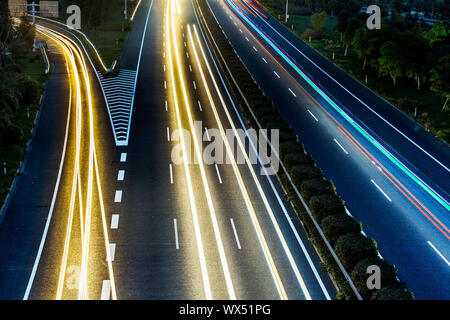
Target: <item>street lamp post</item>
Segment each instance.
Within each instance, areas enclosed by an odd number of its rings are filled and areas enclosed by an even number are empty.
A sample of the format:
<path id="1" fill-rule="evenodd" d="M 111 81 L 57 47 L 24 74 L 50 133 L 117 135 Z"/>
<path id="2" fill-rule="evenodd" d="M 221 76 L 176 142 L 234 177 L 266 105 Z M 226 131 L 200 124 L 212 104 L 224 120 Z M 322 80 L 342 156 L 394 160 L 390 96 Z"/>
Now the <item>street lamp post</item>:
<path id="1" fill-rule="evenodd" d="M 124 0 L 124 18 L 126 21 L 127 17 L 127 0 Z"/>

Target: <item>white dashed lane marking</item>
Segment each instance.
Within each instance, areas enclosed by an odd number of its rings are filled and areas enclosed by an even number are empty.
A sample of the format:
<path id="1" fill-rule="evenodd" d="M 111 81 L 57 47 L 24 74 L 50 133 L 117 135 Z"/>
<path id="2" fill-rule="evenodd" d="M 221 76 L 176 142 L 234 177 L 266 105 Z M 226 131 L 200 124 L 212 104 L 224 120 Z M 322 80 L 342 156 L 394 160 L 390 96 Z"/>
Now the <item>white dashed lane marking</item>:
<path id="1" fill-rule="evenodd" d="M 116 190 L 115 194 L 115 198 L 114 202 L 116 203 L 120 203 L 122 200 L 122 190 Z"/>
<path id="2" fill-rule="evenodd" d="M 119 219 L 119 214 L 114 214 L 112 215 L 111 224 L 111 229 L 118 229 Z"/>

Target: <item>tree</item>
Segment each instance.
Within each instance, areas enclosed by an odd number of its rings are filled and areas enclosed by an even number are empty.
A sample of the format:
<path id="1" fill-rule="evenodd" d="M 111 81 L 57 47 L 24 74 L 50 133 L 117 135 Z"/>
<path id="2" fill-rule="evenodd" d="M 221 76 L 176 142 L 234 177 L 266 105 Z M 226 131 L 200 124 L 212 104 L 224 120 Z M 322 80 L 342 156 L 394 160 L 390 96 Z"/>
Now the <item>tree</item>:
<path id="1" fill-rule="evenodd" d="M 35 32 L 35 26 L 24 19 L 22 19 L 18 27 L 17 28 L 17 32 L 19 39 L 24 45 L 27 50 L 31 50 L 34 44 Z"/>
<path id="2" fill-rule="evenodd" d="M 425 38 L 428 42 L 431 47 L 435 42 L 443 41 L 446 37 L 447 37 L 448 33 L 445 27 L 442 23 L 438 21 L 433 26 L 429 31 L 423 33 Z"/>
<path id="3" fill-rule="evenodd" d="M 316 30 L 320 30 L 323 29 L 327 16 L 326 12 L 325 11 L 321 11 L 323 12 L 313 14 L 311 17 L 311 22 L 313 26 Z"/>
<path id="4" fill-rule="evenodd" d="M 369 33 L 367 28 L 365 27 L 361 27 L 356 30 L 352 43 L 354 49 L 357 53 L 359 57 L 359 58 L 364 60 L 363 63 L 362 69 L 365 70 L 366 65 L 367 61 L 367 51 L 369 43 Z"/>
<path id="5" fill-rule="evenodd" d="M 446 98 L 442 110 L 444 110 L 450 97 L 450 55 L 446 55 L 448 56 L 441 57 L 435 67 L 431 72 L 430 81 L 430 88 L 431 90 L 441 94 Z"/>
<path id="6" fill-rule="evenodd" d="M 340 33 L 340 40 L 342 43 L 343 39 L 343 34 L 345 31 L 347 27 L 347 21 L 349 16 L 349 12 L 346 10 L 342 10 L 338 15 L 338 20 L 336 25 L 335 26 L 335 30 Z"/>
<path id="7" fill-rule="evenodd" d="M 403 61 L 398 44 L 392 41 L 387 41 L 382 45 L 380 49 L 380 53 L 379 64 L 382 75 L 387 75 L 391 77 L 394 87 L 397 83 L 397 78 L 402 76 L 403 72 Z"/>
<path id="8" fill-rule="evenodd" d="M 350 18 L 347 22 L 347 26 L 344 34 L 343 41 L 343 42 L 345 46 L 345 51 L 344 56 L 347 56 L 349 47 L 352 42 L 355 35 L 356 30 L 359 26 L 359 20 L 355 18 Z"/>
<path id="9" fill-rule="evenodd" d="M 5 64 L 4 57 L 6 54 L 6 42 L 8 41 L 8 37 L 11 25 L 10 20 L 9 14 L 8 5 L 6 1 L 2 1 L 0 4 L 0 48 L 1 52 L 0 57 L 0 68 L 3 68 Z"/>
<path id="10" fill-rule="evenodd" d="M 417 84 L 417 90 L 420 90 L 421 86 L 421 79 L 424 79 L 428 69 L 429 48 L 426 41 L 421 37 L 414 34 L 410 34 L 404 37 L 404 48 L 403 52 L 404 56 L 405 72 L 405 76 L 409 79 L 415 79 Z"/>

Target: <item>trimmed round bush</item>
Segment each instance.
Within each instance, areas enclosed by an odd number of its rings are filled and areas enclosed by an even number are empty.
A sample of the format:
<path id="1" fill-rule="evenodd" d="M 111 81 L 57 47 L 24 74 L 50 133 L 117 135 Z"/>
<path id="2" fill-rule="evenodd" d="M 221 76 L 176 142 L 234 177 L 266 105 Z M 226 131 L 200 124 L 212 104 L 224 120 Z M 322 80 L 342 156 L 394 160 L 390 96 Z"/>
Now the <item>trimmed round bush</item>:
<path id="1" fill-rule="evenodd" d="M 274 113 L 274 112 L 273 108 L 269 107 L 258 107 L 260 108 L 255 108 L 253 109 L 256 117 L 259 119 L 260 119 L 264 116 L 269 115 L 273 115 Z"/>
<path id="2" fill-rule="evenodd" d="M 279 148 L 279 152 L 280 158 L 283 162 L 287 154 L 296 152 L 300 152 L 302 151 L 302 147 L 298 142 L 294 141 L 290 141 L 286 142 L 280 143 Z"/>
<path id="3" fill-rule="evenodd" d="M 371 274 L 367 273 L 368 266 L 378 266 L 380 269 L 380 278 L 381 288 L 398 285 L 399 283 L 397 279 L 397 272 L 396 268 L 377 256 L 378 257 L 373 257 L 362 260 L 356 264 L 351 274 L 351 277 L 358 291 L 364 299 L 369 299 L 371 296 L 378 289 L 369 289 L 367 285 L 367 280 Z"/>
<path id="4" fill-rule="evenodd" d="M 279 132 L 279 142 L 281 143 L 289 141 L 296 142 L 297 142 L 297 137 L 296 135 L 291 128 L 287 129 L 281 129 Z"/>
<path id="5" fill-rule="evenodd" d="M 311 198 L 312 196 L 316 196 L 324 194 L 331 194 L 335 193 L 335 188 L 332 182 L 327 180 L 321 179 L 313 179 L 309 180 L 303 181 L 300 187 L 300 192 L 307 203 Z"/>
<path id="6" fill-rule="evenodd" d="M 322 227 L 325 235 L 329 242 L 334 245 L 340 236 L 344 235 L 351 232 L 359 232 L 363 229 L 360 223 L 350 216 L 345 214 L 339 214 L 337 215 L 333 215 L 323 218 L 322 223 Z"/>
<path id="7" fill-rule="evenodd" d="M 293 167 L 290 172 L 293 182 L 297 187 L 299 190 L 303 181 L 318 178 L 323 178 L 323 174 L 321 170 L 315 166 L 311 165 L 299 165 Z"/>
<path id="8" fill-rule="evenodd" d="M 372 239 L 366 237 L 360 233 L 349 233 L 339 237 L 336 243 L 335 247 L 335 251 L 338 256 L 346 269 L 349 273 L 353 269 L 358 262 L 364 259 L 377 256 L 377 249 L 376 242 Z"/>
<path id="9" fill-rule="evenodd" d="M 373 300 L 414 300 L 414 296 L 412 292 L 403 287 L 399 287 L 389 286 L 391 287 L 386 287 L 376 291 L 372 295 L 370 299 Z"/>
<path id="10" fill-rule="evenodd" d="M 309 203 L 309 207 L 311 210 L 312 214 L 317 221 L 322 225 L 322 219 L 328 216 L 335 215 L 346 215 L 344 202 L 338 195 L 334 194 L 326 195 L 315 196 L 311 197 Z"/>
<path id="11" fill-rule="evenodd" d="M 305 152 L 298 151 L 300 152 L 295 152 L 287 154 L 285 157 L 284 162 L 283 162 L 286 167 L 289 172 L 294 166 L 304 164 L 311 165 L 315 165 L 315 161 L 310 155 L 303 153 Z"/>

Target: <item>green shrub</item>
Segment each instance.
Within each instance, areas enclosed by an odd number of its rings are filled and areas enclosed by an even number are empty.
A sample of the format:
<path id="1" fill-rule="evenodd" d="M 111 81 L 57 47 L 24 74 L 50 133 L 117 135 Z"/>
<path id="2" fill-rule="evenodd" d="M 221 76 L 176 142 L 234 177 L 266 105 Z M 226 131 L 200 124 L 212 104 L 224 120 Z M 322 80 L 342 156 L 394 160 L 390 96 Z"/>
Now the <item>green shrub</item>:
<path id="1" fill-rule="evenodd" d="M 356 264 L 351 274 L 351 277 L 358 291 L 364 299 L 369 299 L 371 296 L 377 289 L 369 289 L 367 285 L 367 279 L 371 275 L 367 273 L 367 267 L 374 265 L 378 266 L 380 269 L 380 275 L 381 289 L 390 286 L 397 286 L 399 283 L 397 279 L 397 272 L 396 268 L 377 256 L 378 257 L 372 257 L 362 260 Z"/>
<path id="2" fill-rule="evenodd" d="M 325 35 L 325 31 L 321 29 L 315 30 L 308 28 L 301 34 L 300 38 L 303 40 L 309 40 L 310 36 L 311 38 L 312 39 L 322 39 Z"/>
<path id="3" fill-rule="evenodd" d="M 280 143 L 291 141 L 293 142 L 297 142 L 297 137 L 296 135 L 291 128 L 286 129 L 285 127 L 285 129 L 281 129 L 279 132 L 279 139 Z"/>
<path id="4" fill-rule="evenodd" d="M 32 104 L 36 102 L 38 98 L 39 94 L 39 87 L 37 82 L 29 77 L 28 75 L 24 74 L 16 74 L 14 78 L 14 82 L 20 93 L 20 101 L 19 99 L 20 104 Z"/>
<path id="5" fill-rule="evenodd" d="M 304 165 L 300 165 L 294 166 L 291 170 L 291 175 L 293 182 L 299 190 L 303 181 L 318 178 L 323 178 L 323 174 L 321 169 L 320 169 L 315 166 L 306 164 Z"/>
<path id="6" fill-rule="evenodd" d="M 414 300 L 414 296 L 412 292 L 411 292 L 407 289 L 403 287 L 396 287 L 390 286 L 392 287 L 386 287 L 379 290 L 378 290 L 372 294 L 371 299 L 372 300 Z"/>
<path id="7" fill-rule="evenodd" d="M 294 166 L 302 164 L 313 165 L 315 165 L 315 160 L 309 155 L 304 153 L 304 152 L 298 151 L 300 152 L 295 152 L 287 154 L 284 159 L 284 164 L 286 167 L 289 172 Z"/>
<path id="8" fill-rule="evenodd" d="M 275 113 L 265 115 L 261 117 L 261 124 L 263 127 L 267 127 L 268 123 L 272 123 L 279 122 L 277 123 L 284 122 L 280 115 L 274 112 Z"/>
<path id="9" fill-rule="evenodd" d="M 350 216 L 345 214 L 339 214 L 337 215 L 331 215 L 323 218 L 322 223 L 322 227 L 325 235 L 329 242 L 334 245 L 340 236 L 344 235 L 351 232 L 360 232 L 362 229 L 361 223 L 360 223 Z"/>
<path id="10" fill-rule="evenodd" d="M 290 141 L 286 142 L 280 143 L 279 148 L 279 152 L 280 158 L 283 162 L 287 154 L 296 152 L 300 152 L 304 150 L 302 150 L 302 145 L 296 142 L 292 141 Z"/>
<path id="11" fill-rule="evenodd" d="M 378 253 L 376 243 L 373 239 L 369 239 L 360 233 L 349 233 L 339 237 L 336 243 L 335 247 L 335 251 L 338 256 L 346 269 L 350 272 L 358 262 L 364 259 L 371 257 L 376 257 Z"/>
<path id="12" fill-rule="evenodd" d="M 313 195 L 314 196 L 325 194 L 331 194 L 335 193 L 335 188 L 332 182 L 322 179 L 310 179 L 312 180 L 307 180 L 302 182 L 299 190 L 306 202 L 310 202 L 309 201 Z"/>
<path id="13" fill-rule="evenodd" d="M 7 127 L 5 131 L 2 134 L 2 142 L 7 145 L 11 145 L 20 143 L 23 140 L 24 136 L 23 132 L 21 128 L 14 124 L 10 125 L 12 126 Z"/>
<path id="14" fill-rule="evenodd" d="M 328 216 L 333 215 L 346 215 L 344 201 L 338 196 L 334 194 L 326 195 L 315 196 L 311 197 L 309 203 L 309 207 L 311 210 L 311 212 L 317 221 L 322 225 L 322 219 Z"/>
<path id="15" fill-rule="evenodd" d="M 256 117 L 259 119 L 266 115 L 273 115 L 274 113 L 274 112 L 273 108 L 269 107 L 260 107 L 258 108 L 254 108 L 254 112 Z"/>

